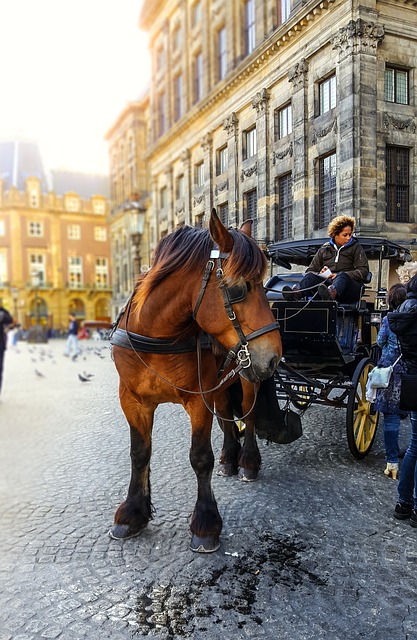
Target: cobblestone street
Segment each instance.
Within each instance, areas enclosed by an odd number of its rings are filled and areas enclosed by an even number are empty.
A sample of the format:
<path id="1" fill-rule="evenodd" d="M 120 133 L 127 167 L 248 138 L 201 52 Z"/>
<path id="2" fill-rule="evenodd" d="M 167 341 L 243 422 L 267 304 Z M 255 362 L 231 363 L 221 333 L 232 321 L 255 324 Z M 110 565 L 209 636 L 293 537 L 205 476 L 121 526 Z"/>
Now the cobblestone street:
<path id="1" fill-rule="evenodd" d="M 303 419 L 304 437 L 289 446 L 259 442 L 263 464 L 258 482 L 242 483 L 235 478 L 213 477 L 213 487 L 224 524 L 219 552 L 207 556 L 191 553 L 188 521 L 196 498 L 196 481 L 188 459 L 190 429 L 185 411 L 174 405 L 159 406 L 154 427 L 151 483 L 156 517 L 139 537 L 123 542 L 108 538 L 116 507 L 126 495 L 130 474 L 128 429 L 118 401 L 118 379 L 107 342 L 82 341 L 83 354 L 75 362 L 63 356 L 64 342 L 57 340 L 44 345 L 18 344 L 18 352 L 6 351 L 4 385 L 0 403 L 0 581 L 0 640 L 63 639 L 124 640 L 137 638 L 235 640 L 241 638 L 292 640 L 316 639 L 417 640 L 417 530 L 391 517 L 396 498 L 396 483 L 383 475 L 384 459 L 381 425 L 372 452 L 364 461 L 356 461 L 347 450 L 344 410 L 311 408 Z M 221 431 L 216 423 L 213 429 L 213 445 L 217 460 L 221 449 Z M 408 444 L 409 422 L 402 423 L 401 448 Z M 80 382 L 78 374 L 93 374 L 89 382 Z"/>

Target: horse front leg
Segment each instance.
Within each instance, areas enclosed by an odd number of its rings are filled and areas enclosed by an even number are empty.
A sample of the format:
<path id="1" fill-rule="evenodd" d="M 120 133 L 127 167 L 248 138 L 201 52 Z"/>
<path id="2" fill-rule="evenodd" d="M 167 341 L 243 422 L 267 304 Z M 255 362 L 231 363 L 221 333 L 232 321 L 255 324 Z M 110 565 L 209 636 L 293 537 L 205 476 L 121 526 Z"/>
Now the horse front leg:
<path id="1" fill-rule="evenodd" d="M 261 457 L 257 443 L 255 431 L 255 412 L 254 408 L 255 394 L 255 389 L 253 384 L 241 378 L 243 394 L 242 407 L 245 425 L 245 432 L 243 445 L 240 452 L 238 463 L 239 468 L 238 473 L 239 480 L 250 482 L 255 481 L 258 477 L 259 472 L 261 465 Z"/>
<path id="2" fill-rule="evenodd" d="M 109 532 L 110 537 L 117 539 L 126 539 L 137 536 L 152 518 L 152 511 L 150 481 L 151 436 L 152 430 L 154 409 L 145 408 L 138 404 L 133 398 L 126 402 L 126 395 L 124 395 L 125 402 L 121 401 L 122 407 L 130 426 L 130 437 L 131 477 L 126 500 L 120 504 L 115 514 L 114 523 Z"/>
<path id="3" fill-rule="evenodd" d="M 214 456 L 211 444 L 211 435 L 212 417 L 200 400 L 194 401 L 193 408 L 187 407 L 187 411 L 190 415 L 192 427 L 192 434 L 190 454 L 190 461 L 197 478 L 197 498 L 190 524 L 192 535 L 190 547 L 192 551 L 203 553 L 215 552 L 220 546 L 220 535 L 222 528 L 222 521 L 211 486 L 212 474 L 214 466 Z M 196 408 L 196 404 L 201 405 Z"/>

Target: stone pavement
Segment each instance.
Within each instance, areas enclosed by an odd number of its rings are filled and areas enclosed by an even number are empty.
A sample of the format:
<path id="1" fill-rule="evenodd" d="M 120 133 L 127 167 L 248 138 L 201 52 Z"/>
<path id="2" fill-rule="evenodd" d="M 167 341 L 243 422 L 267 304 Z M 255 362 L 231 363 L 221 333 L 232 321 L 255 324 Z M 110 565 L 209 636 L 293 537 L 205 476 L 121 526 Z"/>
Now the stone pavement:
<path id="1" fill-rule="evenodd" d="M 140 537 L 124 542 L 111 540 L 107 535 L 117 505 L 125 496 L 129 478 L 128 429 L 118 404 L 117 379 L 107 342 L 82 344 L 84 354 L 75 362 L 63 357 L 63 341 L 51 341 L 46 345 L 19 344 L 19 352 L 7 351 L 0 410 L 0 640 L 61 639 L 122 640 L 146 637 L 162 639 L 237 639 L 242 638 L 293 640 L 322 639 L 417 640 L 417 531 L 406 522 L 396 522 L 391 516 L 396 497 L 396 482 L 385 478 L 381 428 L 371 453 L 363 462 L 353 459 L 346 444 L 344 410 L 311 408 L 304 417 L 304 437 L 289 446 L 259 442 L 264 465 L 258 482 L 247 484 L 232 478 L 213 477 L 213 487 L 224 522 L 221 549 L 215 554 L 201 555 L 190 552 L 188 522 L 195 501 L 196 483 L 188 460 L 189 430 L 186 414 L 177 406 L 165 405 L 158 408 L 153 437 L 152 484 L 155 518 Z M 222 437 L 216 423 L 213 432 L 213 446 L 218 459 Z M 77 375 L 85 372 L 94 374 L 90 382 L 81 383 Z M 408 441 L 409 424 L 403 424 L 402 446 Z"/>

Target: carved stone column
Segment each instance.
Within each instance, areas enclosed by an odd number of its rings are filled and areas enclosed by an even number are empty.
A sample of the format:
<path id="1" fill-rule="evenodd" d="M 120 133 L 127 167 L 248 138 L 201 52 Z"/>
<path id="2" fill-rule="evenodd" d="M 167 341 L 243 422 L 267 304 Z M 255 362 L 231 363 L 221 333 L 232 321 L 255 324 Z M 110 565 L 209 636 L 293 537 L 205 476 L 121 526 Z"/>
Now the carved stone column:
<path id="1" fill-rule="evenodd" d="M 269 164 L 268 160 L 269 138 L 268 108 L 269 98 L 269 94 L 268 89 L 264 88 L 256 94 L 252 100 L 252 106 L 256 109 L 257 115 L 256 131 L 257 135 L 257 217 L 254 233 L 257 239 L 263 239 L 270 237 L 269 232 L 270 222 L 269 191 Z"/>
<path id="2" fill-rule="evenodd" d="M 338 129 L 339 203 L 338 213 L 353 215 L 356 219 L 357 229 L 365 233 L 375 232 L 382 221 L 378 222 L 378 217 L 385 215 L 385 211 L 378 213 L 377 198 L 377 79 L 378 75 L 376 50 L 384 37 L 384 26 L 359 19 L 349 21 L 346 27 L 341 28 L 333 40 L 333 48 L 338 51 L 338 91 L 339 125 Z"/>
<path id="3" fill-rule="evenodd" d="M 168 165 L 165 170 L 166 181 L 167 195 L 167 208 L 166 212 L 167 220 L 167 227 L 169 233 L 174 227 L 174 195 L 173 174 L 173 170 L 172 165 Z"/>
<path id="4" fill-rule="evenodd" d="M 237 137 L 238 133 L 238 119 L 236 113 L 232 112 L 232 114 L 223 121 L 223 128 L 227 131 L 228 137 L 228 173 L 229 195 L 229 224 L 234 225 L 238 224 L 239 209 L 238 211 L 239 193 L 238 162 L 238 141 Z"/>
<path id="5" fill-rule="evenodd" d="M 201 147 L 203 148 L 204 156 L 204 184 L 205 206 L 205 221 L 207 221 L 210 215 L 211 210 L 213 206 L 213 156 L 212 152 L 213 144 L 213 138 L 211 133 L 207 132 L 203 137 L 201 141 Z"/>
<path id="6" fill-rule="evenodd" d="M 293 92 L 291 104 L 292 108 L 293 128 L 293 171 L 292 175 L 293 189 L 293 225 L 292 236 L 296 239 L 308 237 L 311 224 L 308 219 L 308 178 L 307 155 L 307 123 L 308 119 L 307 90 L 307 83 L 308 63 L 304 58 L 288 71 L 288 80 L 293 84 Z"/>
<path id="7" fill-rule="evenodd" d="M 191 157 L 189 149 L 185 149 L 181 155 L 181 159 L 183 164 L 184 174 L 184 211 L 180 214 L 178 214 L 178 224 L 191 224 L 191 215 L 192 207 L 191 203 L 192 191 L 192 174 L 190 165 Z"/>

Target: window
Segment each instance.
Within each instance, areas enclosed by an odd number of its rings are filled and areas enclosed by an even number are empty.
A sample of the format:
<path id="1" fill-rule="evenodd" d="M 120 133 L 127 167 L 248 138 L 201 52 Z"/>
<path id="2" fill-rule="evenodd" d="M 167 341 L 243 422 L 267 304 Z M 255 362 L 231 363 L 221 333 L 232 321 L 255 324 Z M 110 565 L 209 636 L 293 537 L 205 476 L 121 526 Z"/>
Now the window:
<path id="1" fill-rule="evenodd" d="M 184 196 L 185 179 L 183 174 L 182 174 L 177 177 L 176 182 L 176 199 L 182 199 Z"/>
<path id="2" fill-rule="evenodd" d="M 220 175 L 226 172 L 228 168 L 228 146 L 223 147 L 218 149 L 216 156 L 216 175 Z"/>
<path id="3" fill-rule="evenodd" d="M 203 161 L 195 165 L 195 184 L 198 188 L 203 186 L 204 184 L 204 163 Z"/>
<path id="4" fill-rule="evenodd" d="M 165 211 L 167 208 L 167 189 L 166 187 L 162 187 L 160 190 L 160 209 L 161 211 Z"/>
<path id="5" fill-rule="evenodd" d="M 202 98 L 203 92 L 203 59 L 201 51 L 195 56 L 194 61 L 194 103 L 198 102 Z"/>
<path id="6" fill-rule="evenodd" d="M 82 288 L 83 284 L 82 259 L 80 256 L 70 256 L 68 260 L 68 268 L 69 272 L 68 274 L 69 288 Z"/>
<path id="7" fill-rule="evenodd" d="M 192 6 L 191 13 L 191 22 L 193 27 L 197 25 L 201 20 L 201 14 L 202 16 L 201 7 L 201 0 L 197 0 Z"/>
<path id="8" fill-rule="evenodd" d="M 385 72 L 385 101 L 401 104 L 408 104 L 409 100 L 408 75 L 408 71 L 402 69 L 386 67 Z"/>
<path id="9" fill-rule="evenodd" d="M 164 49 L 161 47 L 157 49 L 156 56 L 156 64 L 157 72 L 159 72 L 164 68 L 165 64 L 165 60 Z"/>
<path id="10" fill-rule="evenodd" d="M 67 230 L 67 235 L 68 239 L 73 240 L 79 240 L 81 237 L 81 229 L 80 225 L 70 224 L 72 225 L 68 225 Z"/>
<path id="11" fill-rule="evenodd" d="M 218 81 L 222 80 L 227 74 L 227 51 L 226 32 L 226 28 L 224 27 L 218 31 L 217 40 L 217 61 Z"/>
<path id="12" fill-rule="evenodd" d="M 319 84 L 319 111 L 320 115 L 325 113 L 332 109 L 336 106 L 336 75 L 332 75 L 325 80 Z"/>
<path id="13" fill-rule="evenodd" d="M 160 93 L 158 101 L 158 133 L 160 137 L 165 133 L 166 129 L 166 100 L 165 93 Z"/>
<path id="14" fill-rule="evenodd" d="M 256 221 L 257 211 L 257 189 L 252 189 L 254 190 L 249 191 L 244 194 L 244 220 L 252 219 Z"/>
<path id="15" fill-rule="evenodd" d="M 5 234 L 5 222 L 4 220 L 0 220 L 0 236 L 4 236 Z"/>
<path id="16" fill-rule="evenodd" d="M 109 286 L 108 275 L 108 259 L 104 257 L 98 257 L 95 261 L 95 283 L 97 288 L 106 288 Z"/>
<path id="17" fill-rule="evenodd" d="M 174 110 L 175 120 L 179 120 L 183 115 L 182 103 L 183 87 L 183 77 L 180 73 L 175 79 L 175 85 L 174 89 L 175 103 Z"/>
<path id="18" fill-rule="evenodd" d="M 278 13 L 280 17 L 280 21 L 279 24 L 282 24 L 287 21 L 290 15 L 290 0 L 279 0 L 278 3 Z"/>
<path id="19" fill-rule="evenodd" d="M 29 222 L 29 236 L 34 237 L 43 237 L 43 223 L 39 222 Z"/>
<path id="20" fill-rule="evenodd" d="M 93 203 L 93 210 L 95 214 L 104 214 L 105 212 L 105 202 L 102 200 L 94 200 Z"/>
<path id="21" fill-rule="evenodd" d="M 243 132 L 243 159 L 245 160 L 250 158 L 256 155 L 257 151 L 257 143 L 256 130 L 256 126 Z"/>
<path id="22" fill-rule="evenodd" d="M 292 207 L 293 203 L 292 188 L 292 177 L 290 173 L 277 178 L 275 183 L 276 187 L 276 192 L 278 196 L 278 204 L 276 210 L 277 214 L 275 220 L 275 240 L 283 240 L 292 237 Z"/>
<path id="23" fill-rule="evenodd" d="M 248 55 L 255 49 L 255 0 L 246 0 L 244 7 L 244 25 L 245 47 L 245 54 Z"/>
<path id="24" fill-rule="evenodd" d="M 7 267 L 7 256 L 5 251 L 0 251 L 0 285 L 4 285 L 8 280 Z"/>
<path id="25" fill-rule="evenodd" d="M 228 203 L 224 203 L 220 205 L 219 206 L 220 221 L 227 227 L 228 225 L 228 212 Z"/>
<path id="26" fill-rule="evenodd" d="M 30 277 L 37 276 L 38 280 L 39 286 L 44 286 L 46 278 L 45 277 L 45 262 L 44 255 L 40 254 L 30 254 L 29 259 L 29 271 Z"/>
<path id="27" fill-rule="evenodd" d="M 176 50 L 180 49 L 180 48 L 182 44 L 182 31 L 180 26 L 179 25 L 174 29 L 173 36 L 173 49 Z"/>
<path id="28" fill-rule="evenodd" d="M 195 226 L 198 228 L 203 228 L 204 220 L 204 214 L 200 214 L 195 216 Z"/>
<path id="29" fill-rule="evenodd" d="M 333 153 L 319 159 L 319 190 L 318 209 L 315 222 L 317 228 L 319 229 L 327 227 L 330 221 L 336 214 L 336 154 Z"/>
<path id="30" fill-rule="evenodd" d="M 65 202 L 66 208 L 68 211 L 77 212 L 79 211 L 79 198 L 77 197 L 67 197 Z"/>
<path id="31" fill-rule="evenodd" d="M 275 111 L 275 140 L 279 140 L 292 133 L 292 108 L 290 103 L 282 108 Z"/>
<path id="32" fill-rule="evenodd" d="M 387 146 L 386 153 L 386 220 L 392 222 L 409 222 L 409 195 L 410 187 L 409 178 L 410 168 L 409 149 L 402 147 Z"/>
<path id="33" fill-rule="evenodd" d="M 107 241 L 107 228 L 103 226 L 95 226 L 94 229 L 94 240 L 101 242 L 103 242 Z"/>
<path id="34" fill-rule="evenodd" d="M 37 189 L 31 189 L 30 192 L 29 197 L 30 195 L 29 201 L 31 209 L 32 208 L 38 208 L 39 206 L 39 193 Z"/>

